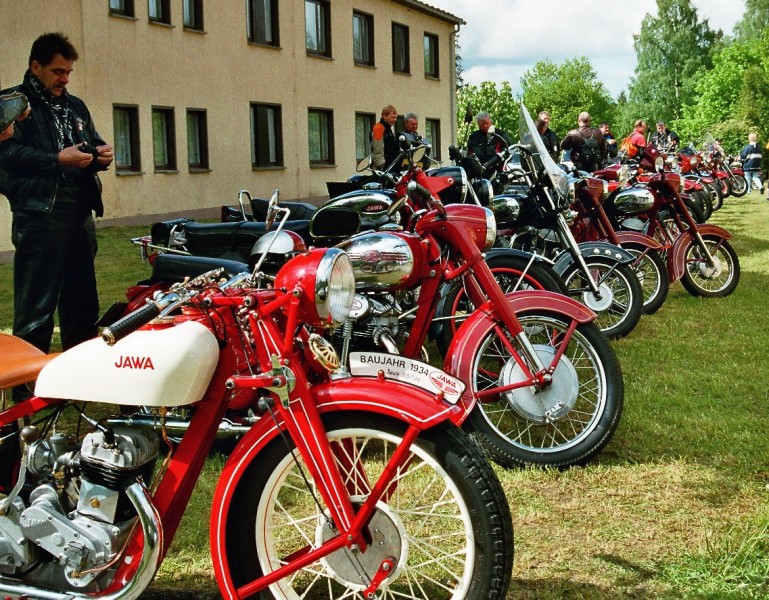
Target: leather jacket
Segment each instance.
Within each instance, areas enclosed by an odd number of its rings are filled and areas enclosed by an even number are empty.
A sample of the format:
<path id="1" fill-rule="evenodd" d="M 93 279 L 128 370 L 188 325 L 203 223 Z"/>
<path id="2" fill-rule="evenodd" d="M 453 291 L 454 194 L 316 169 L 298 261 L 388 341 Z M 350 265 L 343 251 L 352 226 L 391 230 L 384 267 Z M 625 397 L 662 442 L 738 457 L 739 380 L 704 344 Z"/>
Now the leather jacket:
<path id="1" fill-rule="evenodd" d="M 8 91 L 22 91 L 27 97 L 32 110 L 27 118 L 15 124 L 14 136 L 0 145 L 0 191 L 8 197 L 13 212 L 22 211 L 51 212 L 57 197 L 57 192 L 65 171 L 58 163 L 58 149 L 54 117 L 50 108 L 24 83 Z M 96 131 L 90 113 L 82 100 L 67 93 L 67 98 L 74 122 L 72 128 L 76 144 L 83 142 L 95 147 L 106 143 Z M 78 174 L 83 206 L 94 211 L 98 217 L 103 216 L 103 205 L 101 197 L 101 185 L 96 172 L 107 168 L 94 162 Z"/>

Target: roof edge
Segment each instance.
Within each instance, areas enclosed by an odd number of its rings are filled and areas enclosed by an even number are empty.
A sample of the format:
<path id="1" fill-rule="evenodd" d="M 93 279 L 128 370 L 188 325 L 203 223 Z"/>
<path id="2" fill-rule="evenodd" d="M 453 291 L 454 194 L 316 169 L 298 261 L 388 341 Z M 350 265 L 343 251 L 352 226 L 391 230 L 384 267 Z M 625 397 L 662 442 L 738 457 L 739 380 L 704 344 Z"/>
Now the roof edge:
<path id="1" fill-rule="evenodd" d="M 438 18 L 456 25 L 466 25 L 466 21 L 459 17 L 443 10 L 439 9 L 419 0 L 391 0 L 394 2 L 414 9 L 418 11 Z"/>

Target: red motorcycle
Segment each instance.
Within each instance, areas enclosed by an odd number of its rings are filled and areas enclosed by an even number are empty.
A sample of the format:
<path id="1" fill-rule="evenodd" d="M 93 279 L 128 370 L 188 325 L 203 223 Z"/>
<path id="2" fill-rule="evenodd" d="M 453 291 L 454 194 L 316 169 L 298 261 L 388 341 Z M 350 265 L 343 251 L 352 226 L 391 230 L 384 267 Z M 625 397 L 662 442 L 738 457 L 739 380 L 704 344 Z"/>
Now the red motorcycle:
<path id="1" fill-rule="evenodd" d="M 214 494 L 210 528 L 213 569 L 223 598 L 245 598 L 267 590 L 279 598 L 405 597 L 414 598 L 505 598 L 514 558 L 510 511 L 493 469 L 459 427 L 473 395 L 462 394 L 463 384 L 444 372 L 405 358 L 365 352 L 355 356 L 351 376 L 340 369 L 339 357 L 320 333 L 346 319 L 354 297 L 354 274 L 349 258 L 337 248 L 307 252 L 287 263 L 268 288 L 246 272 L 222 283 L 219 270 L 178 285 L 104 330 L 103 335 L 46 360 L 9 335 L 0 338 L 5 358 L 14 350 L 12 365 L 5 360 L 0 381 L 7 386 L 37 377 L 35 395 L 1 412 L 0 425 L 9 428 L 24 418 L 29 424 L 4 443 L 24 443 L 16 485 L 0 503 L 0 588 L 5 596 L 32 598 L 138 598 L 149 585 L 167 553 L 225 411 L 235 402 L 251 406 L 256 420 L 224 465 Z M 170 441 L 169 422 L 180 409 L 191 417 L 178 445 Z"/>
<path id="2" fill-rule="evenodd" d="M 664 161 L 658 150 L 649 144 L 642 152 L 638 166 L 646 173 L 653 173 L 642 186 L 637 186 L 636 195 L 651 208 L 643 214 L 630 214 L 621 203 L 605 203 L 606 212 L 615 227 L 643 232 L 659 241 L 665 249 L 669 279 L 671 283 L 680 280 L 687 291 L 694 296 L 717 297 L 730 295 L 739 283 L 740 267 L 738 256 L 728 241 L 733 235 L 721 227 L 695 221 L 692 207 L 685 202 L 681 194 L 684 184 L 682 175 L 664 170 Z"/>
<path id="3" fill-rule="evenodd" d="M 565 466 L 586 463 L 608 443 L 620 420 L 624 395 L 621 371 L 614 351 L 593 322 L 596 315 L 580 303 L 554 292 L 528 290 L 505 294 L 484 258 L 497 234 L 491 210 L 474 204 L 443 204 L 428 188 L 432 179 L 419 168 L 421 148 L 410 149 L 411 165 L 396 184 L 398 198 L 389 211 L 401 214 L 402 226 L 358 234 L 337 245 L 350 255 L 355 270 L 357 294 L 348 318 L 331 339 L 346 366 L 349 352 L 380 350 L 412 359 L 425 358 L 424 349 L 447 283 L 457 282 L 476 309 L 455 332 L 445 349 L 444 370 L 466 383 L 466 424 L 497 462 L 506 466 L 533 465 Z M 309 226 L 322 229 L 325 236 L 339 238 L 351 222 L 349 208 L 342 206 L 328 209 Z M 249 427 L 248 415 L 233 411 L 223 429 L 242 432 Z M 266 237 L 265 246 L 280 235 Z"/>

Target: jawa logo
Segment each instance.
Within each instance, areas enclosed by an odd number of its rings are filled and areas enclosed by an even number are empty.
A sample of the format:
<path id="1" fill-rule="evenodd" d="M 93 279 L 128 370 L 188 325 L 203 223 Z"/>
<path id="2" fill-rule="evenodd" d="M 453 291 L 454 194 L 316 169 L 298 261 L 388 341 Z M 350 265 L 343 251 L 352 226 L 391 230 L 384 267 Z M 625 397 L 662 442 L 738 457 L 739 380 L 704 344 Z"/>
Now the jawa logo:
<path id="1" fill-rule="evenodd" d="M 441 391 L 448 394 L 457 394 L 461 392 L 456 380 L 441 372 L 435 373 L 436 372 L 430 374 L 429 378 L 432 383 Z"/>
<path id="2" fill-rule="evenodd" d="M 126 356 L 120 356 L 118 361 L 115 364 L 116 368 L 144 370 L 148 369 L 155 370 L 154 365 L 150 357 Z"/>

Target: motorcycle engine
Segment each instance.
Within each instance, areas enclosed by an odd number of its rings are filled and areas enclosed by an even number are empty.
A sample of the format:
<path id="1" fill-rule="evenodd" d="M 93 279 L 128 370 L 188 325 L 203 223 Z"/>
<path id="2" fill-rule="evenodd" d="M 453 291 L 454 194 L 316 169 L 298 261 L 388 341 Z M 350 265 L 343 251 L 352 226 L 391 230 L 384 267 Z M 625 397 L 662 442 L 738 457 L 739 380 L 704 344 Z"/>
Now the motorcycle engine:
<path id="1" fill-rule="evenodd" d="M 37 484 L 26 497 L 27 485 L 12 501 L 4 500 L 0 514 L 0 573 L 21 578 L 36 585 L 71 586 L 75 588 L 98 587 L 97 580 L 102 571 L 120 550 L 135 520 L 136 513 L 124 491 L 140 477 L 149 482 L 159 451 L 158 435 L 150 431 L 135 430 L 128 427 L 103 428 L 86 435 L 79 447 L 62 434 L 54 433 L 48 438 L 35 441 L 29 445 L 27 455 L 27 480 L 36 479 Z"/>
<path id="2" fill-rule="evenodd" d="M 376 294 L 368 294 L 356 293 L 349 318 L 353 325 L 351 336 L 351 350 L 362 351 L 385 351 L 391 353 L 397 353 L 397 347 L 402 343 L 410 328 L 410 322 L 402 322 L 401 317 L 404 312 L 403 305 L 413 305 L 416 300 L 414 291 L 399 292 L 397 296 L 388 293 Z M 332 340 L 334 347 L 341 353 L 346 327 L 337 328 Z"/>

